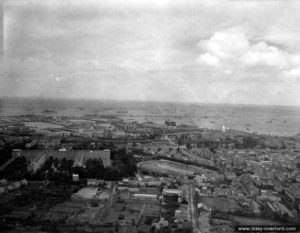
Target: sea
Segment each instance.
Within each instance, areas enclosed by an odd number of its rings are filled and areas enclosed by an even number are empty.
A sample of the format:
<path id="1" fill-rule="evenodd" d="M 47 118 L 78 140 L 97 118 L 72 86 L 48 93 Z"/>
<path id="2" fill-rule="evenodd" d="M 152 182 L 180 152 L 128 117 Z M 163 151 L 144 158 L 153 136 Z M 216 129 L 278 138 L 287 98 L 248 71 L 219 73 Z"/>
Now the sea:
<path id="1" fill-rule="evenodd" d="M 87 115 L 102 116 L 108 117 L 117 116 L 128 122 L 137 122 L 141 123 L 150 122 L 158 124 L 162 124 L 167 120 L 175 121 L 179 125 L 185 125 L 196 126 L 203 128 L 222 130 L 234 129 L 265 134 L 269 134 L 281 136 L 293 136 L 300 133 L 300 107 L 294 106 L 273 106 L 251 105 L 215 104 L 177 103 L 155 102 L 127 101 L 101 100 L 82 100 L 34 98 L 0 98 L 0 117 L 14 116 L 19 115 L 35 115 L 72 116 L 75 118 L 83 118 Z"/>

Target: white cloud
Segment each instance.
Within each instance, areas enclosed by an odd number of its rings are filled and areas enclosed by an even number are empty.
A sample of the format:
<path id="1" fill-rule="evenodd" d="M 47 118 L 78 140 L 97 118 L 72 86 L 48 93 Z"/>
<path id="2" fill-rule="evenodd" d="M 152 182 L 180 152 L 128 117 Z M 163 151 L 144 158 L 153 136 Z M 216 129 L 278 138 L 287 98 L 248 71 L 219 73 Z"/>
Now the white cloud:
<path id="1" fill-rule="evenodd" d="M 286 75 L 292 77 L 300 77 L 300 67 L 297 68 L 293 69 L 292 69 L 286 72 Z"/>
<path id="2" fill-rule="evenodd" d="M 41 95 L 58 97 L 157 100 L 168 100 L 210 102 L 258 103 L 298 104 L 300 84 L 300 42 L 299 15 L 300 1 L 272 1 L 190 0 L 156 0 L 152 1 L 142 0 L 107 0 L 67 1 L 53 0 L 45 2 L 30 0 L 31 4 L 25 4 L 27 0 L 8 1 L 5 10 L 5 45 L 6 65 L 4 74 L 0 76 L 0 94 L 5 95 Z M 194 50 L 199 38 L 205 38 L 198 42 L 199 51 Z M 274 94 L 268 91 L 275 90 Z M 62 88 L 63 93 L 58 92 Z"/>
<path id="3" fill-rule="evenodd" d="M 269 69 L 270 67 L 275 70 L 282 70 L 285 74 L 289 74 L 293 75 L 298 74 L 300 58 L 300 54 L 293 54 L 286 51 L 281 48 L 263 41 L 256 41 L 254 36 L 250 34 L 250 32 L 238 27 L 235 27 L 215 32 L 209 39 L 199 41 L 198 46 L 202 52 L 196 60 L 198 64 L 225 68 L 230 70 L 245 69 L 253 67 L 265 67 Z"/>
<path id="4" fill-rule="evenodd" d="M 293 55 L 291 55 L 281 50 L 277 47 L 270 45 L 269 45 L 265 42 L 262 41 L 252 45 L 253 46 L 249 46 L 241 58 L 241 59 L 244 64 L 253 66 L 258 65 L 272 66 L 280 68 L 289 68 L 295 65 L 293 61 Z"/>
<path id="5" fill-rule="evenodd" d="M 233 28 L 222 31 L 218 31 L 213 34 L 208 40 L 200 41 L 197 46 L 220 58 L 221 59 L 225 59 L 230 58 L 234 55 L 248 48 L 249 46 L 249 42 L 244 32 L 239 28 Z"/>
<path id="6" fill-rule="evenodd" d="M 204 53 L 206 54 L 202 54 L 198 57 L 197 61 L 200 63 L 207 64 L 205 65 L 212 66 L 219 66 L 221 65 L 220 60 L 219 58 L 209 53 Z"/>

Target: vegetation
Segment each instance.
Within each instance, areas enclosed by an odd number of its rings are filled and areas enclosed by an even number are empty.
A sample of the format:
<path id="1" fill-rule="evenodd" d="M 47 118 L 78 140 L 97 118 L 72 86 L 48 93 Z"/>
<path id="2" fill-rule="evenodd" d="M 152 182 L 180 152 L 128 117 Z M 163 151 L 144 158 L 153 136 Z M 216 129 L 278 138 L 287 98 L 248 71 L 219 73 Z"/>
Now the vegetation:
<path id="1" fill-rule="evenodd" d="M 11 153 L 14 148 L 16 148 L 25 149 L 25 145 L 27 141 L 22 141 L 24 142 L 9 143 L 5 143 L 0 150 L 0 166 L 2 165 L 10 159 L 11 159 Z"/>
<path id="2" fill-rule="evenodd" d="M 94 199 L 91 199 L 90 201 L 90 205 L 93 207 L 98 207 L 99 205 L 99 204 L 98 200 Z"/>
<path id="3" fill-rule="evenodd" d="M 1 170 L 0 177 L 1 178 L 5 178 L 11 180 L 20 180 L 24 178 L 26 176 L 27 172 L 27 163 L 25 157 L 21 157 L 17 158 L 2 171 Z"/>
<path id="4" fill-rule="evenodd" d="M 101 160 L 88 160 L 86 163 L 86 167 L 77 167 L 73 168 L 73 173 L 79 174 L 80 177 L 85 178 L 93 178 L 109 180 L 119 180 L 123 177 L 130 177 L 134 176 L 137 170 L 136 162 L 132 154 L 128 154 L 123 150 L 118 150 L 112 152 L 113 165 L 105 168 Z"/>
<path id="5" fill-rule="evenodd" d="M 11 180 L 20 180 L 24 178 L 31 180 L 47 180 L 63 182 L 70 182 L 72 179 L 72 174 L 78 174 L 81 179 L 92 178 L 110 180 L 116 181 L 122 179 L 122 177 L 130 177 L 134 176 L 137 170 L 136 161 L 132 154 L 127 154 L 125 150 L 121 149 L 112 151 L 112 166 L 105 168 L 101 160 L 91 159 L 87 160 L 85 167 L 73 167 L 74 161 L 65 159 L 59 160 L 57 158 L 49 157 L 45 162 L 41 168 L 37 170 L 34 174 L 27 172 L 27 167 L 28 163 L 24 157 L 18 158 L 8 166 L 5 170 L 0 173 L 0 178 L 5 178 Z"/>
<path id="6" fill-rule="evenodd" d="M 181 163 L 188 164 L 186 165 L 191 165 L 195 166 L 202 167 L 212 170 L 217 171 L 219 171 L 219 169 L 213 166 L 212 166 L 205 164 L 201 164 L 197 162 L 191 161 L 186 161 L 174 158 L 170 158 L 162 156 L 159 156 L 158 159 L 170 160 L 171 161 Z"/>

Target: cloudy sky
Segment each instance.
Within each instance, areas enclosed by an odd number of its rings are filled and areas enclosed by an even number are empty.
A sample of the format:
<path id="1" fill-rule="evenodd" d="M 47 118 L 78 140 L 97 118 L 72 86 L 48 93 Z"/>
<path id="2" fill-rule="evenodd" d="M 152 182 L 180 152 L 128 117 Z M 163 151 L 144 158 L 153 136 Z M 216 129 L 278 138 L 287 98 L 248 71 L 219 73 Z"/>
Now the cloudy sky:
<path id="1" fill-rule="evenodd" d="M 172 101 L 210 103 L 232 103 L 290 105 L 300 105 L 300 1 L 287 0 L 219 0 L 104 0 L 100 1 L 52 0 L 43 1 L 37 0 L 6 0 L 3 4 L 3 49 L 3 59 L 1 63 L 0 96 L 65 97 L 70 98 Z"/>

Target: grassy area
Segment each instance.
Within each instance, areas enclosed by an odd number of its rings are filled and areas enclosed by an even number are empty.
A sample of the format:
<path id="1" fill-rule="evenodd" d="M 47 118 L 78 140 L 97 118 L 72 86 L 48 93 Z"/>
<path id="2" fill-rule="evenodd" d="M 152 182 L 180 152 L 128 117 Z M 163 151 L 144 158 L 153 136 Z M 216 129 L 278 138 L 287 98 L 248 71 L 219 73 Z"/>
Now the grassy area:
<path id="1" fill-rule="evenodd" d="M 176 175 L 183 175 L 196 173 L 203 173 L 218 174 L 214 171 L 203 168 L 191 165 L 188 165 L 171 161 L 161 160 L 156 160 L 154 161 L 149 161 L 140 163 L 138 166 L 141 169 L 148 171 L 163 173 L 166 173 Z"/>
<path id="2" fill-rule="evenodd" d="M 246 217 L 234 216 L 234 219 L 238 224 L 243 225 L 279 225 L 283 224 L 278 221 L 272 220 L 273 219 L 260 218 Z"/>
<path id="3" fill-rule="evenodd" d="M 202 197 L 204 198 L 200 198 L 200 201 L 204 203 L 207 207 L 213 209 L 211 210 L 215 210 L 225 212 L 231 212 L 237 209 L 240 209 L 240 207 L 238 203 L 235 200 L 231 199 L 215 197 Z"/>

